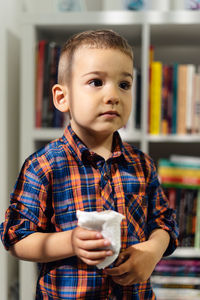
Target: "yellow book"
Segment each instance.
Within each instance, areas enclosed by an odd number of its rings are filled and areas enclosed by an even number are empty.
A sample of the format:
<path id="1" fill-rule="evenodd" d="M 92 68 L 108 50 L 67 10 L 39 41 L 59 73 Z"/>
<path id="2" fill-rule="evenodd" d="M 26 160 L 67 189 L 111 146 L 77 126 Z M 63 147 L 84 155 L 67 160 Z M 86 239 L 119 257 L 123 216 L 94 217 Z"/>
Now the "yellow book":
<path id="1" fill-rule="evenodd" d="M 176 167 L 173 168 L 161 166 L 160 168 L 159 166 L 159 175 L 162 176 L 170 176 L 177 177 L 175 176 L 182 177 L 184 176 L 200 178 L 200 170 L 198 169 L 185 169 Z"/>
<path id="2" fill-rule="evenodd" d="M 150 94 L 149 121 L 149 133 L 155 135 L 156 135 L 160 134 L 161 120 L 161 112 L 162 92 L 162 63 L 157 61 L 153 61 L 151 64 L 150 86 Z"/>

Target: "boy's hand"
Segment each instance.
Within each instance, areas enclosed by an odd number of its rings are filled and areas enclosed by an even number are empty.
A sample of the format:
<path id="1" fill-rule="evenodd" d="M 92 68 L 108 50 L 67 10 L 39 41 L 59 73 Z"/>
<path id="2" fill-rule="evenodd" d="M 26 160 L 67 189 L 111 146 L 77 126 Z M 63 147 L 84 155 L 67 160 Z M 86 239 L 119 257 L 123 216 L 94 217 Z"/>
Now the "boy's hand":
<path id="1" fill-rule="evenodd" d="M 104 249 L 109 246 L 110 242 L 106 239 L 103 238 L 102 234 L 96 231 L 88 230 L 78 226 L 72 232 L 71 238 L 72 246 L 75 255 L 76 255 L 84 262 L 89 265 L 96 265 L 103 261 L 107 256 L 109 256 L 113 255 L 113 251 Z"/>
<path id="2" fill-rule="evenodd" d="M 148 251 L 148 246 L 144 244 L 149 242 L 145 242 L 143 243 L 137 244 L 130 247 L 120 254 L 115 267 L 111 269 L 105 269 L 105 274 L 112 276 L 113 281 L 123 286 L 127 286 L 147 280 L 150 276 L 154 269 L 157 262 L 155 258 L 155 254 L 150 252 L 150 248 Z"/>
<path id="3" fill-rule="evenodd" d="M 104 270 L 106 274 L 111 276 L 114 282 L 123 286 L 128 286 L 133 284 L 142 282 L 149 279 L 156 265 L 160 260 L 162 258 L 163 254 L 166 250 L 169 243 L 169 236 L 167 232 L 161 229 L 156 229 L 151 235 L 148 241 L 133 245 L 120 254 L 115 267 L 111 269 L 106 269 Z"/>

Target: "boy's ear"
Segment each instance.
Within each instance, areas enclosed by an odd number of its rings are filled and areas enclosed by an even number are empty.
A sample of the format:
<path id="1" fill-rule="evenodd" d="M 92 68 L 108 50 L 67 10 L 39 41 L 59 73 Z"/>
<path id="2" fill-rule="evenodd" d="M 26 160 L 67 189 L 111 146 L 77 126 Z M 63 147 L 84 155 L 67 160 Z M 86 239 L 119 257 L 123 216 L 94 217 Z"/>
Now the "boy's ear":
<path id="1" fill-rule="evenodd" d="M 52 89 L 53 99 L 54 104 L 57 109 L 62 112 L 68 112 L 69 110 L 69 105 L 68 92 L 67 87 L 59 84 L 55 84 Z"/>

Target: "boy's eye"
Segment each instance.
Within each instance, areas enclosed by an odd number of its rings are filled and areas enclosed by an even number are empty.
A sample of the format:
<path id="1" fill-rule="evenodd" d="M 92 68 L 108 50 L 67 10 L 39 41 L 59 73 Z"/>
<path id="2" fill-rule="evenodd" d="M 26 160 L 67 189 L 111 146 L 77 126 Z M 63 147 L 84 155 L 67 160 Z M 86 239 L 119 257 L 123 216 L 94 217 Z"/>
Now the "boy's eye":
<path id="1" fill-rule="evenodd" d="M 125 81 L 126 82 L 122 82 L 119 84 L 120 88 L 125 89 L 123 90 L 128 90 L 131 86 L 131 84 L 130 83 Z"/>
<path id="2" fill-rule="evenodd" d="M 102 86 L 103 85 L 103 81 L 100 79 L 94 79 L 89 81 L 89 85 L 96 87 Z"/>

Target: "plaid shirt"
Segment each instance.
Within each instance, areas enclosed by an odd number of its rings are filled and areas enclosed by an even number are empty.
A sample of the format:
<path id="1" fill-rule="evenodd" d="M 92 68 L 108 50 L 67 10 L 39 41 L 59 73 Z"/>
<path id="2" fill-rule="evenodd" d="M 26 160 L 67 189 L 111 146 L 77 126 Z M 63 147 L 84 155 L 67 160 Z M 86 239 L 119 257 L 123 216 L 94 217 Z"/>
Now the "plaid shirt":
<path id="1" fill-rule="evenodd" d="M 118 133 L 114 132 L 112 156 L 106 161 L 95 153 L 89 151 L 72 130 L 70 124 L 65 130 L 63 137 L 50 143 L 27 159 L 23 166 L 11 197 L 11 202 L 6 214 L 5 222 L 1 224 L 1 237 L 6 250 L 13 244 L 32 233 L 37 232 L 57 232 L 71 230 L 77 226 L 76 210 L 92 211 L 115 210 L 127 217 L 122 221 L 121 232 L 122 251 L 134 244 L 147 240 L 150 233 L 156 228 L 162 228 L 168 231 L 171 237 L 170 244 L 165 254 L 167 255 L 173 252 L 177 245 L 177 229 L 173 211 L 168 206 L 167 200 L 160 186 L 153 162 L 149 157 L 134 147 L 122 142 Z M 40 271 L 37 286 L 36 299 L 141 299 L 156 299 L 149 280 L 140 284 L 125 287 L 115 284 L 112 279 L 94 266 L 89 266 L 82 262 L 79 258 L 74 256 L 60 261 L 40 264 Z"/>

